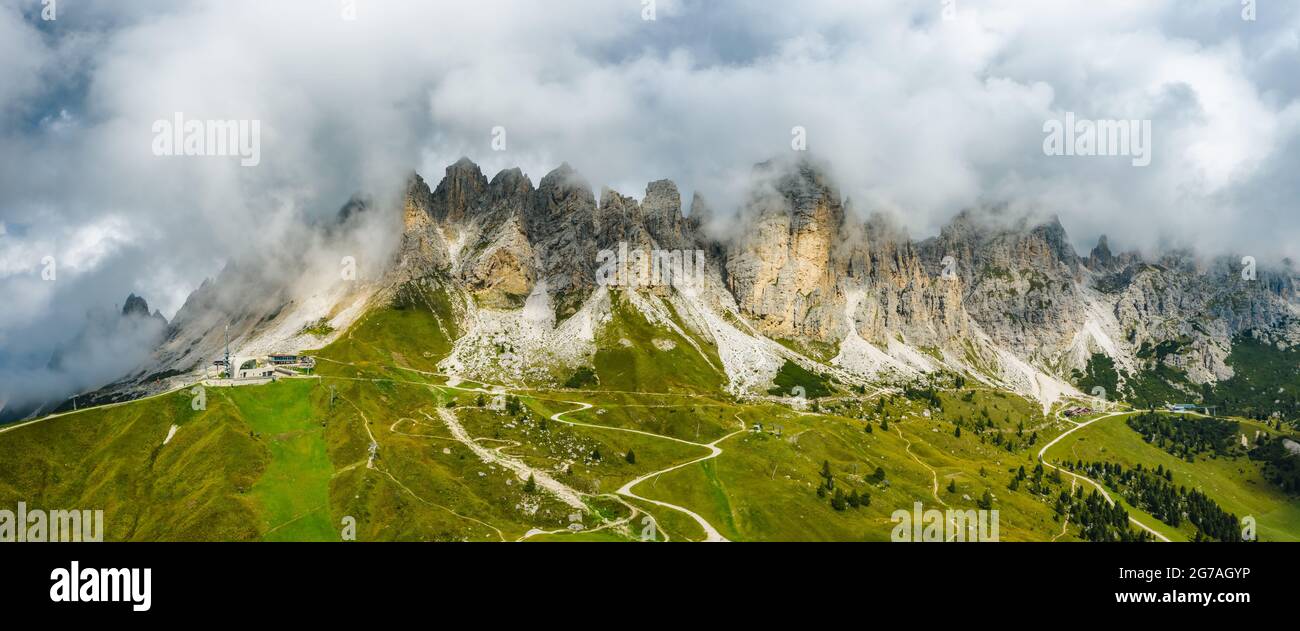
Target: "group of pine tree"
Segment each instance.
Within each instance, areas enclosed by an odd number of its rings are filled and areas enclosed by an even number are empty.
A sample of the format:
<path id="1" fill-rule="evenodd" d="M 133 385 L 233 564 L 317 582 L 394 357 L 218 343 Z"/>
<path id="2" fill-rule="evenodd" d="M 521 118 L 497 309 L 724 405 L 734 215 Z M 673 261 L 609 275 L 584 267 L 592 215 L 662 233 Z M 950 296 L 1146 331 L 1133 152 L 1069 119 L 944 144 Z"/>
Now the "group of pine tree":
<path id="1" fill-rule="evenodd" d="M 1240 430 L 1240 423 L 1214 418 L 1192 420 L 1149 411 L 1128 417 L 1127 422 L 1129 427 L 1143 436 L 1144 440 L 1179 458 L 1192 462 L 1198 455 L 1209 454 L 1219 457 L 1234 455 L 1235 440 Z"/>
<path id="2" fill-rule="evenodd" d="M 1081 538 L 1093 542 L 1143 542 L 1152 540 L 1151 535 L 1143 530 L 1131 528 L 1127 511 L 1117 503 L 1110 503 L 1095 487 L 1091 492 L 1084 494 L 1083 485 L 1077 485 L 1073 493 L 1063 489 L 1057 500 L 1055 508 L 1057 512 L 1079 525 Z"/>
<path id="3" fill-rule="evenodd" d="M 1095 462 L 1085 464 L 1081 460 L 1069 465 L 1070 470 L 1099 481 L 1106 486 L 1116 490 L 1133 506 L 1148 513 L 1165 524 L 1176 527 L 1190 522 L 1196 529 L 1195 540 L 1234 542 L 1243 540 L 1241 526 L 1236 515 L 1228 513 L 1201 491 L 1173 484 L 1173 472 L 1159 465 L 1153 470 L 1139 465 L 1129 470 L 1116 463 Z"/>
<path id="4" fill-rule="evenodd" d="M 817 488 L 817 496 L 823 499 L 830 495 L 830 504 L 833 509 L 840 512 L 853 508 L 864 508 L 869 506 L 871 502 L 871 496 L 864 490 L 860 492 L 853 488 L 846 493 L 843 488 L 836 483 L 829 460 L 824 460 L 822 469 L 819 474 L 823 481 Z M 885 481 L 886 475 L 882 467 L 877 467 L 871 476 L 866 476 L 865 480 L 871 483 L 879 485 Z"/>
<path id="5" fill-rule="evenodd" d="M 1286 448 L 1283 439 L 1261 432 L 1257 434 L 1253 447 L 1242 446 L 1238 438 L 1242 430 L 1239 422 L 1215 418 L 1189 419 L 1150 411 L 1130 417 L 1127 421 L 1129 427 L 1140 434 L 1145 441 L 1187 462 L 1194 462 L 1198 456 L 1205 455 L 1211 458 L 1233 458 L 1245 455 L 1262 465 L 1264 477 L 1288 494 L 1300 494 L 1300 457 Z M 1284 427 L 1280 419 L 1275 419 L 1270 427 L 1281 432 Z"/>

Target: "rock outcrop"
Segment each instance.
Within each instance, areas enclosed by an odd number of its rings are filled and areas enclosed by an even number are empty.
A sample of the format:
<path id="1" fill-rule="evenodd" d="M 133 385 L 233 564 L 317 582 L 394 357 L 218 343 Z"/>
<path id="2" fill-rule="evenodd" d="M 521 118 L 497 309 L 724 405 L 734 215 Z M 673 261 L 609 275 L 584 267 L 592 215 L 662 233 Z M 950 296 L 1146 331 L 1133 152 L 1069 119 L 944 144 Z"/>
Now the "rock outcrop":
<path id="1" fill-rule="evenodd" d="M 489 180 L 472 161 L 452 163 L 434 188 L 413 174 L 402 201 L 402 237 L 392 263 L 373 289 L 380 300 L 406 282 L 434 283 L 457 295 L 456 317 L 468 320 L 464 342 L 549 350 L 559 340 L 578 341 L 554 361 L 582 361 L 612 304 L 599 273 L 602 250 L 703 252 L 705 283 L 685 293 L 669 286 L 641 288 L 625 304 L 647 309 L 647 317 L 717 350 L 733 382 L 755 390 L 786 359 L 839 372 L 847 379 L 889 379 L 936 371 L 954 372 L 1048 400 L 1071 388 L 1067 383 L 1098 354 L 1110 356 L 1126 375 L 1163 366 L 1178 371 L 1193 385 L 1231 377 L 1227 359 L 1237 336 L 1249 333 L 1283 346 L 1300 343 L 1300 281 L 1289 263 L 1245 279 L 1233 257 L 1205 261 L 1187 252 L 1170 252 L 1150 261 L 1136 252 L 1114 253 L 1104 236 L 1085 258 L 1078 256 L 1058 219 L 997 206 L 973 208 L 959 214 L 935 236 L 918 242 L 887 215 L 861 213 L 844 200 L 823 165 L 809 159 L 756 165 L 752 193 L 722 231 L 714 211 L 697 193 L 684 214 L 679 190 L 671 180 L 651 181 L 640 200 L 605 187 L 597 198 L 588 182 L 566 163 L 536 183 L 518 169 L 503 170 Z M 230 266 L 218 279 L 199 288 L 180 311 L 160 349 L 161 367 L 183 371 L 202 364 L 228 323 L 241 340 L 270 339 L 288 327 L 301 309 L 288 273 L 272 277 L 255 267 Z M 486 365 L 458 347 L 452 368 Z M 552 374 L 555 370 L 515 365 L 515 377 Z M 132 296 L 123 313 L 148 315 L 148 307 Z M 334 302 L 368 299 L 363 290 L 330 297 Z M 514 338 L 539 335 L 537 345 Z"/>
<path id="2" fill-rule="evenodd" d="M 838 288 L 836 262 L 830 258 L 844 227 L 844 209 L 838 193 L 819 169 L 807 162 L 801 162 L 787 170 L 768 162 L 756 168 L 755 177 L 759 184 L 742 213 L 742 227 L 738 237 L 728 245 L 726 253 L 727 284 L 743 313 L 753 319 L 758 329 L 771 338 L 804 337 L 824 341 L 836 340 L 841 333 L 843 297 Z"/>

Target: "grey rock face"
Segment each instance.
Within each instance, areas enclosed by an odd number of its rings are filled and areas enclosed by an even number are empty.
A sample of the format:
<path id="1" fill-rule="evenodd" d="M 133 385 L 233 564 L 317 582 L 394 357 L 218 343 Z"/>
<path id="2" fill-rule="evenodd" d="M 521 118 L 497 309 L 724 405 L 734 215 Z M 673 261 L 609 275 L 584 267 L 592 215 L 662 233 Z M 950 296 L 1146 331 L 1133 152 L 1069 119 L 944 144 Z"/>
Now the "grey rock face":
<path id="1" fill-rule="evenodd" d="M 1281 272 L 1264 273 L 1252 280 L 1243 279 L 1235 257 L 1222 257 L 1202 264 L 1186 253 L 1163 257 L 1158 264 L 1135 264 L 1131 280 L 1123 289 L 1115 305 L 1116 313 L 1125 328 L 1125 339 L 1134 351 L 1183 371 L 1193 383 L 1222 380 L 1233 375 L 1225 362 L 1235 336 L 1250 331 L 1288 345 L 1295 343 L 1297 306 L 1294 300 L 1294 276 Z M 1153 353 L 1163 342 L 1172 352 Z"/>
<path id="2" fill-rule="evenodd" d="M 606 188 L 602 192 L 595 218 L 596 232 L 596 242 L 600 249 L 617 249 L 620 243 L 626 243 L 629 248 L 655 248 L 655 241 L 647 226 L 647 222 L 641 206 L 635 199 Z"/>
<path id="3" fill-rule="evenodd" d="M 683 216 L 680 193 L 676 185 L 668 180 L 659 180 L 650 183 L 647 187 L 642 205 L 646 228 L 660 246 L 666 249 L 690 249 L 694 247 L 694 229 Z"/>
<path id="4" fill-rule="evenodd" d="M 397 273 L 407 278 L 418 278 L 435 272 L 446 267 L 449 258 L 445 242 L 439 238 L 434 228 L 435 203 L 433 194 L 423 179 L 417 173 L 409 181 L 403 204 L 403 233 L 398 255 Z"/>
<path id="5" fill-rule="evenodd" d="M 467 216 L 479 213 L 485 201 L 489 183 L 477 165 L 466 158 L 462 159 L 447 168 L 445 176 L 431 195 L 430 213 L 435 221 L 449 223 L 454 225 L 463 223 Z"/>
<path id="6" fill-rule="evenodd" d="M 933 262 L 927 262 L 926 253 L 915 245 L 900 228 L 879 214 L 862 225 L 861 239 L 850 245 L 845 276 L 866 292 L 857 303 L 854 315 L 858 335 L 882 347 L 891 338 L 902 338 L 905 342 L 918 347 L 943 348 L 969 336 L 968 318 L 962 300 L 963 283 L 960 276 L 945 277 L 935 265 L 942 262 L 940 256 Z"/>
<path id="7" fill-rule="evenodd" d="M 522 306 L 537 280 L 536 255 L 523 227 L 525 211 L 531 205 L 535 192 L 530 180 L 517 168 L 500 172 L 489 182 L 485 199 L 469 204 L 480 208 L 480 215 L 469 218 L 468 225 L 458 228 L 468 232 L 465 246 L 460 249 L 459 276 L 480 305 L 491 308 L 506 309 Z"/>
<path id="8" fill-rule="evenodd" d="M 1080 295 L 1080 264 L 1059 221 L 1054 218 L 1036 224 L 1023 217 L 1005 217 L 1001 209 L 988 209 L 981 211 L 963 211 L 937 237 L 920 245 L 928 265 L 942 265 L 944 257 L 949 257 L 950 270 L 961 278 L 963 288 L 961 299 L 971 317 L 998 346 L 1018 349 L 1022 355 L 1048 362 L 1066 350 L 1086 321 L 1085 305 Z"/>
<path id="9" fill-rule="evenodd" d="M 1054 218 L 1035 219 L 998 207 L 973 209 L 959 214 L 935 237 L 917 242 L 884 214 L 862 218 L 840 195 L 824 166 L 808 160 L 756 166 L 754 188 L 734 222 L 718 231 L 713 211 L 697 193 L 686 217 L 677 185 L 665 179 L 649 183 L 642 201 L 605 188 L 597 201 L 589 184 L 566 163 L 544 177 L 536 188 L 518 168 L 501 171 L 489 181 L 472 161 L 451 164 L 435 189 L 413 174 L 404 199 L 402 241 L 385 283 L 431 279 L 463 292 L 482 308 L 516 310 L 543 284 L 557 323 L 575 314 L 598 287 L 599 252 L 620 247 L 706 252 L 710 288 L 703 298 L 715 312 L 739 315 L 743 331 L 837 349 L 855 335 L 885 353 L 901 343 L 949 368 L 998 378 L 1008 358 L 1064 379 L 1101 351 L 1126 368 L 1149 368 L 1157 361 L 1182 371 L 1193 383 L 1215 381 L 1232 375 L 1226 361 L 1234 336 L 1249 332 L 1285 346 L 1300 343 L 1300 283 L 1293 268 L 1260 269 L 1257 280 L 1243 280 L 1234 257 L 1205 262 L 1188 253 L 1172 252 L 1150 262 L 1135 252 L 1116 254 L 1103 236 L 1085 259 L 1076 254 L 1061 223 Z M 232 266 L 216 282 L 204 285 L 189 298 L 159 353 L 190 366 L 206 356 L 222 323 L 252 330 L 256 316 L 277 312 L 290 298 L 282 281 Z M 148 313 L 147 306 L 130 299 L 124 311 Z"/>
<path id="10" fill-rule="evenodd" d="M 596 261 L 598 249 L 594 236 L 596 232 L 596 202 L 589 184 L 568 165 L 564 164 L 543 178 L 524 217 L 523 226 L 536 255 L 540 277 L 545 279 L 557 321 L 574 314 L 596 286 Z"/>
<path id="11" fill-rule="evenodd" d="M 140 317 L 147 317 L 150 315 L 148 303 L 145 299 L 132 293 L 127 296 L 122 309 L 121 315 L 125 317 L 133 316 Z"/>
<path id="12" fill-rule="evenodd" d="M 755 172 L 762 185 L 752 195 L 742 215 L 742 230 L 726 251 L 727 284 L 743 313 L 752 318 L 763 333 L 774 338 L 804 337 L 824 341 L 836 338 L 840 329 L 836 324 L 843 300 L 838 289 L 832 250 L 841 235 L 844 219 L 843 207 L 838 193 L 816 166 L 803 161 L 787 172 L 771 164 L 758 165 Z"/>

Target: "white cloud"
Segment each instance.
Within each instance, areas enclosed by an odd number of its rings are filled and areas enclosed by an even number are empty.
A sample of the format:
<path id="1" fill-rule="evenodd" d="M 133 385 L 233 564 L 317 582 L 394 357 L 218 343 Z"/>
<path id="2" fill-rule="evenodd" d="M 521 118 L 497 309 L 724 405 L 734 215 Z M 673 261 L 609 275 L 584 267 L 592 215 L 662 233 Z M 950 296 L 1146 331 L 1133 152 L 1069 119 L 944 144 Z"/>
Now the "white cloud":
<path id="1" fill-rule="evenodd" d="M 833 164 L 842 189 L 860 209 L 897 211 L 918 236 L 933 232 L 959 208 L 986 201 L 1016 201 L 1059 213 L 1080 247 L 1103 231 L 1120 247 L 1173 243 L 1249 251 L 1262 259 L 1288 253 L 1300 239 L 1293 207 L 1300 190 L 1300 80 L 1294 70 L 1300 7 L 1268 4 L 1254 23 L 1243 23 L 1233 3 L 1171 0 L 1027 3 L 1022 0 L 958 0 L 958 19 L 942 21 L 939 2 L 805 0 L 795 5 L 737 0 L 660 0 L 655 22 L 643 21 L 638 0 L 428 2 L 359 0 L 356 21 L 342 20 L 335 3 L 314 1 L 209 0 L 61 3 L 58 22 L 41 23 L 35 2 L 0 0 L 0 220 L 9 228 L 0 257 L 0 292 L 28 306 L 0 322 L 0 370 L 47 351 L 88 307 L 116 304 L 132 289 L 171 315 L 189 291 L 237 253 L 287 238 L 303 223 L 331 215 L 357 190 L 391 201 L 411 167 L 435 182 L 446 164 L 467 154 L 489 171 L 519 165 L 535 180 L 566 160 L 593 182 L 639 196 L 647 181 L 671 176 L 687 195 L 698 189 L 724 212 L 739 199 L 752 164 L 788 152 L 791 126 L 807 127 L 810 149 Z M 1069 111 L 1091 118 L 1151 119 L 1156 143 L 1151 167 L 1134 170 L 1127 159 L 1048 158 L 1041 152 L 1043 122 Z M 235 160 L 157 158 L 150 153 L 151 123 L 179 111 L 189 118 L 258 119 L 262 126 L 261 165 L 242 169 Z M 50 247 L 76 255 L 68 283 L 33 284 L 39 252 Z M 491 128 L 508 129 L 508 152 L 490 151 Z"/>

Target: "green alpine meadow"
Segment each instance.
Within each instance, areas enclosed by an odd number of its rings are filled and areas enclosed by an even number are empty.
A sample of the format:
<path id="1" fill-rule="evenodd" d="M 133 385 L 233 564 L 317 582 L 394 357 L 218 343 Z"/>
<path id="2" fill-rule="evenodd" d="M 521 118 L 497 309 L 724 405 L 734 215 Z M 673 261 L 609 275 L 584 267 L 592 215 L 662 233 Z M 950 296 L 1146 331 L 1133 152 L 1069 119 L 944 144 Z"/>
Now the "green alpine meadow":
<path id="1" fill-rule="evenodd" d="M 1249 600 L 1286 606 L 1285 542 L 1300 542 L 1300 1 L 1237 0 L 1049 1 L 995 0 L 0 0 L 0 545 L 0 597 L 97 615 L 105 609 L 358 614 L 408 605 L 425 621 L 487 595 L 514 605 L 488 611 L 532 616 L 596 593 L 682 592 L 674 603 L 737 602 L 756 612 L 811 603 L 830 613 L 862 601 L 946 622 L 1027 603 L 1089 613 L 1167 603 L 1222 608 Z M 515 544 L 567 544 L 755 543 L 647 548 Z"/>
<path id="2" fill-rule="evenodd" d="M 829 178 L 811 161 L 771 166 L 781 187 L 754 197 L 745 231 L 726 244 L 711 239 L 668 181 L 651 183 L 642 202 L 606 190 L 599 201 L 567 166 L 545 177 L 536 191 L 517 169 L 488 180 L 472 162 L 460 160 L 433 189 L 412 175 L 403 200 L 401 240 L 379 274 L 330 282 L 332 302 L 256 299 L 223 288 L 272 286 L 253 263 L 232 266 L 197 292 L 168 326 L 148 371 L 0 429 L 0 506 L 84 507 L 105 512 L 105 541 L 456 541 L 460 542 L 929 541 L 1300 541 L 1300 478 L 1294 393 L 1300 390 L 1296 351 L 1286 340 L 1299 330 L 1276 283 L 1256 284 L 1109 256 L 1105 241 L 1087 259 L 1071 252 L 1058 222 L 991 231 L 965 212 L 935 241 L 874 246 L 877 227 L 848 217 Z M 1163 292 L 1214 287 L 1187 315 L 1190 332 L 1148 328 L 1124 314 L 1158 277 Z M 1258 306 L 1233 332 L 1211 327 L 1214 311 L 1243 301 Z M 946 251 L 978 251 L 968 270 L 950 278 L 937 266 Z M 122 318 L 149 318 L 147 305 L 127 305 Z M 1204 340 L 1217 340 L 1230 351 L 1207 356 Z M 685 267 L 697 250 L 704 265 L 697 274 Z M 1216 363 L 1228 378 L 1197 375 Z"/>

